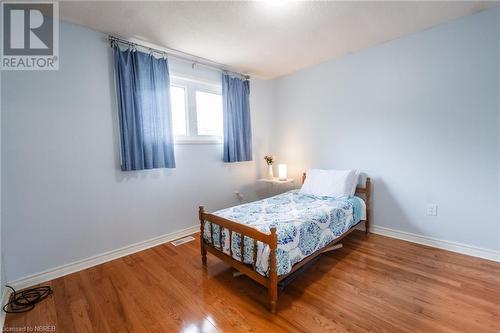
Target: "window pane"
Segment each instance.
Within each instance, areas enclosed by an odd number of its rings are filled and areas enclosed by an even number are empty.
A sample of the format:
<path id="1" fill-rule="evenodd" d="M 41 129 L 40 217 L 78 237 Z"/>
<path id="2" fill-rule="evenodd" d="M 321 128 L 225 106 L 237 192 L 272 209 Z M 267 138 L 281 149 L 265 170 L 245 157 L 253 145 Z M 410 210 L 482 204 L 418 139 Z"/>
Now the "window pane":
<path id="1" fill-rule="evenodd" d="M 223 125 L 222 102 L 222 95 L 200 91 L 196 91 L 196 101 L 197 123 L 197 134 L 200 135 L 223 136 Z"/>
<path id="2" fill-rule="evenodd" d="M 170 87 L 171 95 L 172 117 L 174 135 L 186 135 L 187 133 L 186 122 L 186 118 L 185 89 L 181 87 L 172 86 Z"/>

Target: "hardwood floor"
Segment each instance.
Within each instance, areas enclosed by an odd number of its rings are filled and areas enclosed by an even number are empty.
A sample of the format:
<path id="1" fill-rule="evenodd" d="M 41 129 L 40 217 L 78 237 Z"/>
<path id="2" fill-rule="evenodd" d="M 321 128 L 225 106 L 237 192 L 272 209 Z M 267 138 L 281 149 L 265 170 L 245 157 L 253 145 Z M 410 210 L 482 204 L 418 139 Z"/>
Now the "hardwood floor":
<path id="1" fill-rule="evenodd" d="M 5 328 L 45 325 L 54 325 L 57 332 L 291 332 L 460 332 L 474 333 L 500 332 L 500 264 L 372 234 L 367 239 L 362 232 L 356 232 L 344 241 L 344 248 L 322 256 L 317 263 L 284 290 L 279 299 L 277 315 L 268 313 L 266 290 L 246 277 L 233 278 L 228 266 L 208 254 L 208 271 L 202 270 L 198 241 L 179 246 L 163 245 L 51 281 L 55 293 L 29 313 L 6 316 Z"/>

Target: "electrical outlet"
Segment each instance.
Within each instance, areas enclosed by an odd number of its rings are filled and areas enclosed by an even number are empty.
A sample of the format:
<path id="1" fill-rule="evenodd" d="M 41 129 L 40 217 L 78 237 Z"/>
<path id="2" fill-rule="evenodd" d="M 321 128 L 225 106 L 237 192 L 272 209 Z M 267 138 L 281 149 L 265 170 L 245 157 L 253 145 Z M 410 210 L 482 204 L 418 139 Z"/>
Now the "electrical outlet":
<path id="1" fill-rule="evenodd" d="M 242 202 L 243 200 L 243 196 L 239 191 L 238 193 L 236 190 L 235 195 L 238 200 L 238 201 Z"/>
<path id="2" fill-rule="evenodd" d="M 437 211 L 438 207 L 437 204 L 428 204 L 427 207 L 427 215 L 432 216 L 437 216 Z"/>

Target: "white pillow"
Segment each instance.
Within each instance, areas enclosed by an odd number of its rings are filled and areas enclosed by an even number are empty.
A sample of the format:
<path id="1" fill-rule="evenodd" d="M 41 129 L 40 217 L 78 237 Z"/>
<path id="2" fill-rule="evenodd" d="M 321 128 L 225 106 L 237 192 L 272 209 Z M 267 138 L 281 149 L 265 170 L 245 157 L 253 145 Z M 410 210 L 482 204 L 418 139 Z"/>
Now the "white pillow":
<path id="1" fill-rule="evenodd" d="M 355 175 L 353 180 L 352 189 L 350 195 L 350 196 L 354 196 L 355 194 L 358 183 L 359 183 L 360 173 L 359 171 L 355 171 Z"/>
<path id="2" fill-rule="evenodd" d="M 319 196 L 329 196 L 338 198 L 351 196 L 356 170 L 328 170 L 312 169 L 307 171 L 306 179 L 299 193 L 303 194 Z"/>

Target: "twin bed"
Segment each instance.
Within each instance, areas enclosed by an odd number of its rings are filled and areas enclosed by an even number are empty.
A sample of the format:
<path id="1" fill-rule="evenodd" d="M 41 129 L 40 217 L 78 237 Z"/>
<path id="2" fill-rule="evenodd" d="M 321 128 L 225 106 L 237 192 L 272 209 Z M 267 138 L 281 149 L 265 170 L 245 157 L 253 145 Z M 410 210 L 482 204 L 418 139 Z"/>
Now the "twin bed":
<path id="1" fill-rule="evenodd" d="M 343 199 L 337 199 L 330 197 L 321 197 L 302 194 L 296 189 L 273 197 L 225 209 L 212 213 L 206 213 L 203 207 L 199 207 L 200 231 L 200 240 L 202 261 L 205 266 L 207 252 L 211 253 L 262 285 L 268 288 L 268 296 L 271 313 L 275 313 L 278 296 L 278 285 L 291 277 L 306 264 L 334 246 L 343 238 L 352 232 L 359 224 L 364 223 L 366 232 L 369 232 L 371 184 L 370 178 L 366 177 L 365 186 L 356 188 L 355 196 Z M 307 178 L 304 172 L 303 181 Z"/>

